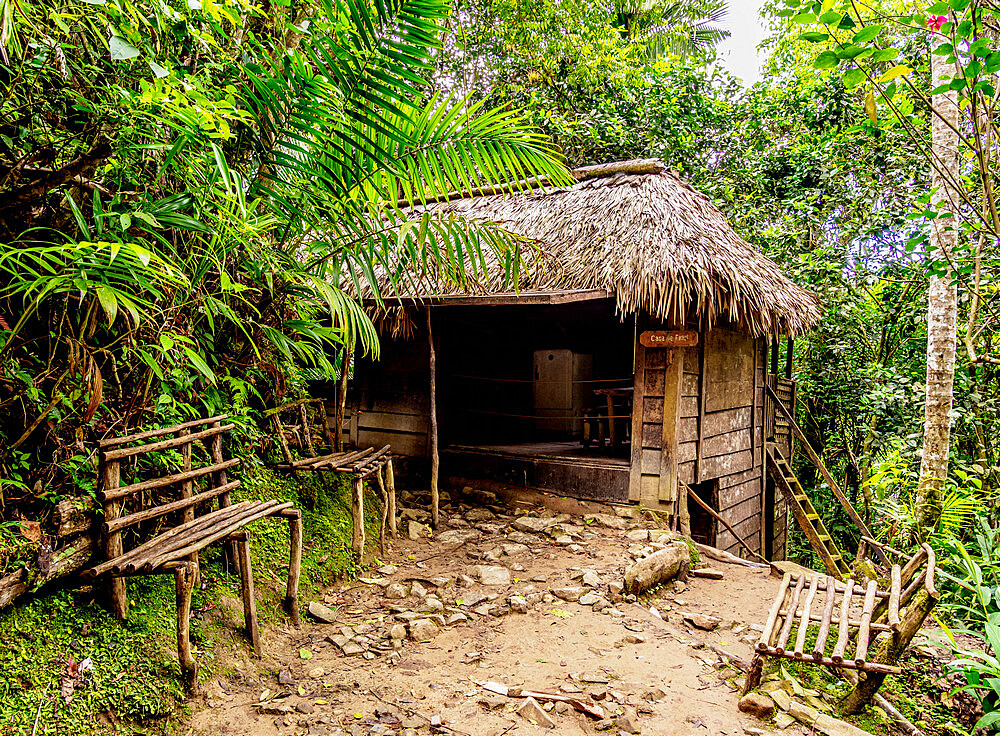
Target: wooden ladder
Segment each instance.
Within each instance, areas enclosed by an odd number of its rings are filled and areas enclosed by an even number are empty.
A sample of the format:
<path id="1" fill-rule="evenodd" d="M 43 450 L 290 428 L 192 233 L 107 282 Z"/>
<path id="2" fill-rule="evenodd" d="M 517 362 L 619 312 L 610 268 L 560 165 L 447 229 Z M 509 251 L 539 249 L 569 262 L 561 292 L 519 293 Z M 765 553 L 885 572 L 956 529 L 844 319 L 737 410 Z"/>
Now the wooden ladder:
<path id="1" fill-rule="evenodd" d="M 790 507 L 797 522 L 805 534 L 814 550 L 820 558 L 829 575 L 841 580 L 845 579 L 850 573 L 850 568 L 841 551 L 827 529 L 822 519 L 811 502 L 789 464 L 775 444 L 767 443 L 767 463 L 768 471 Z"/>

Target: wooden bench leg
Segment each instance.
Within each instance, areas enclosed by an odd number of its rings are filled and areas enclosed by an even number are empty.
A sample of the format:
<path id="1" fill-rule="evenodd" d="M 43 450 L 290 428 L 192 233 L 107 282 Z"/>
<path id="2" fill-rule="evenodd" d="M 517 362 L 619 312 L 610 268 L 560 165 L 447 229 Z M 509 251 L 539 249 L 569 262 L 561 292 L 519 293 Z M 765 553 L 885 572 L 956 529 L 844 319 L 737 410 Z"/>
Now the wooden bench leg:
<path id="1" fill-rule="evenodd" d="M 296 627 L 300 625 L 299 602 L 298 590 L 301 571 L 301 562 L 303 535 L 303 529 L 301 511 L 295 509 L 295 515 L 289 515 L 290 536 L 289 565 L 285 603 L 285 608 L 291 619 L 292 624 Z"/>
<path id="2" fill-rule="evenodd" d="M 390 536 L 394 539 L 398 537 L 397 525 L 396 492 L 392 460 L 390 458 L 385 465 L 385 478 L 388 497 L 388 515 Z"/>
<path id="3" fill-rule="evenodd" d="M 742 694 L 745 695 L 760 686 L 762 678 L 764 661 L 764 657 L 758 652 L 755 655 L 747 671 L 745 678 L 745 682 Z"/>
<path id="4" fill-rule="evenodd" d="M 249 544 L 249 536 L 247 532 L 236 544 L 238 552 L 242 587 L 241 594 L 242 594 L 247 634 L 250 640 L 254 656 L 261 657 L 260 638 L 257 617 L 253 572 L 250 559 Z"/>
<path id="5" fill-rule="evenodd" d="M 358 561 L 363 559 L 365 540 L 364 515 L 363 481 L 359 476 L 355 475 L 352 479 L 352 549 Z"/>
<path id="6" fill-rule="evenodd" d="M 197 666 L 191 651 L 190 636 L 190 621 L 192 596 L 195 585 L 195 575 L 194 564 L 186 563 L 177 568 L 175 572 L 177 611 L 177 644 L 181 673 L 186 687 L 189 692 L 194 692 L 197 684 Z"/>

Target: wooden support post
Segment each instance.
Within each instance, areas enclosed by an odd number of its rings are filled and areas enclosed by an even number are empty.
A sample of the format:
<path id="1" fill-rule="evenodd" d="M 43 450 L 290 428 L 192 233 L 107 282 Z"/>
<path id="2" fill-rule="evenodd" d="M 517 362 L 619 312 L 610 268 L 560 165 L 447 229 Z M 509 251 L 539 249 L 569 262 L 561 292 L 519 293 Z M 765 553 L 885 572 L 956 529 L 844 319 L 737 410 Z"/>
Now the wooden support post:
<path id="1" fill-rule="evenodd" d="M 363 479 L 355 474 L 352 478 L 352 549 L 359 562 L 363 559 L 365 540 L 364 515 Z"/>
<path id="2" fill-rule="evenodd" d="M 665 356 L 663 414 L 659 476 L 658 499 L 673 506 L 675 518 L 683 535 L 690 536 L 690 517 L 688 511 L 687 494 L 678 491 L 678 432 L 683 371 L 683 351 L 679 349 L 666 349 Z"/>
<path id="3" fill-rule="evenodd" d="M 428 306 L 426 310 L 429 352 L 429 397 L 430 405 L 429 409 L 430 423 L 430 460 L 431 464 L 430 477 L 432 526 L 437 529 L 439 525 L 439 490 L 438 486 L 440 461 L 439 456 L 436 387 L 436 355 L 432 325 L 431 310 Z"/>
<path id="4" fill-rule="evenodd" d="M 186 562 L 176 569 L 175 576 L 177 616 L 177 642 L 178 654 L 183 681 L 188 692 L 194 693 L 197 685 L 197 666 L 191 651 L 190 636 L 190 626 L 191 604 L 195 581 L 194 563 Z"/>
<path id="5" fill-rule="evenodd" d="M 935 591 L 929 591 L 924 587 L 915 596 L 907 611 L 898 631 L 885 638 L 877 651 L 874 661 L 884 665 L 896 665 L 936 603 L 940 594 Z M 844 699 L 839 705 L 839 709 L 842 714 L 848 715 L 860 712 L 874 697 L 884 681 L 886 673 L 868 671 L 866 675 Z"/>
<path id="6" fill-rule="evenodd" d="M 793 370 L 794 350 L 794 343 L 793 338 L 789 336 L 786 339 L 785 373 L 785 378 L 791 379 Z"/>
<path id="7" fill-rule="evenodd" d="M 238 533 L 239 541 L 235 542 L 239 555 L 241 578 L 241 594 L 243 602 L 246 630 L 255 657 L 261 657 L 260 638 L 257 617 L 253 569 L 250 559 L 249 544 L 249 531 L 243 530 Z"/>
<path id="8" fill-rule="evenodd" d="M 778 370 L 778 361 L 779 349 L 778 342 L 779 338 L 776 334 L 771 337 L 771 350 L 770 369 L 770 373 L 777 374 Z"/>
<path id="9" fill-rule="evenodd" d="M 396 495 L 393 464 L 390 457 L 385 466 L 385 479 L 387 488 L 388 500 L 388 509 L 389 531 L 392 538 L 394 539 L 398 537 L 397 524 Z"/>
<path id="10" fill-rule="evenodd" d="M 379 488 L 383 503 L 379 535 L 379 554 L 385 556 L 385 542 L 389 503 L 387 489 L 383 474 L 384 468 L 377 468 L 374 473 Z"/>
<path id="11" fill-rule="evenodd" d="M 192 445 L 190 441 L 181 446 L 182 466 L 182 472 L 187 473 L 192 470 Z M 194 493 L 194 487 L 193 480 L 189 479 L 182 482 L 180 488 L 180 499 L 189 499 Z M 194 584 L 196 588 L 200 584 L 199 552 L 194 552 L 187 558 L 194 565 L 195 579 Z M 193 521 L 195 517 L 195 511 L 194 506 L 188 506 L 182 512 L 182 523 L 188 523 Z M 191 433 L 191 429 L 182 429 L 177 432 L 177 437 L 188 437 Z M 221 441 L 221 435 L 214 435 L 209 442 Z"/>
<path id="12" fill-rule="evenodd" d="M 122 578 L 111 576 L 108 582 L 111 611 L 120 620 L 126 620 L 128 607 L 126 584 Z M 104 459 L 102 470 L 102 491 L 107 493 L 118 488 L 120 484 L 120 461 L 116 459 Z M 123 553 L 123 547 L 120 530 L 107 534 L 105 541 L 105 551 L 106 559 L 115 559 Z M 105 504 L 105 521 L 112 521 L 119 518 L 123 501 L 114 501 Z"/>
<path id="13" fill-rule="evenodd" d="M 299 602 L 299 585 L 301 570 L 301 562 L 303 539 L 303 528 L 301 511 L 297 509 L 290 509 L 288 514 L 290 531 L 289 566 L 285 602 L 285 608 L 291 619 L 292 624 L 296 627 L 300 625 Z"/>
<path id="14" fill-rule="evenodd" d="M 214 464 L 221 464 L 225 462 L 222 449 L 222 435 L 218 434 L 211 437 L 209 444 L 209 453 Z M 232 568 L 236 568 L 240 562 L 234 542 L 225 545 L 226 559 Z M 224 468 L 212 473 L 212 480 L 215 487 L 221 487 L 228 484 L 228 475 Z M 227 491 L 219 496 L 219 508 L 226 508 L 232 505 L 231 493 Z M 212 428 L 221 426 L 221 421 L 211 423 Z M 284 437 L 281 433 L 279 424 L 278 437 Z"/>
<path id="15" fill-rule="evenodd" d="M 341 371 L 337 393 L 337 402 L 334 419 L 335 452 L 340 452 L 344 450 L 343 432 L 346 409 L 346 395 L 353 349 L 350 344 L 345 344 L 342 352 Z"/>

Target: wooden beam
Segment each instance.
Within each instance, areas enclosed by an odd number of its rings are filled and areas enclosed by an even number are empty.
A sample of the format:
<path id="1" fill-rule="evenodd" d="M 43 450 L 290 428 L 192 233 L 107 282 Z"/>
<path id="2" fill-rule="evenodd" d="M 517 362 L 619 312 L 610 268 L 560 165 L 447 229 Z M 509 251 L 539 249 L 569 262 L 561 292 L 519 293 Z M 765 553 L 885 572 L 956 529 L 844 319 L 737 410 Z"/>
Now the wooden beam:
<path id="1" fill-rule="evenodd" d="M 634 339 L 635 360 L 634 371 L 634 386 L 633 399 L 630 467 L 628 496 L 630 501 L 641 502 L 641 468 L 643 417 L 645 377 L 645 360 L 646 348 L 639 343 L 637 333 Z"/>
<path id="2" fill-rule="evenodd" d="M 557 305 L 613 298 L 614 294 L 604 289 L 582 289 L 576 290 L 534 291 L 516 292 L 502 292 L 490 294 L 468 294 L 458 293 L 454 294 L 402 296 L 384 298 L 382 303 L 388 306 L 411 306 L 434 307 L 461 306 L 501 306 L 524 305 Z M 366 306 L 377 305 L 377 299 L 367 298 L 362 301 Z"/>
<path id="3" fill-rule="evenodd" d="M 785 376 L 787 379 L 791 379 L 793 366 L 794 352 L 794 342 L 792 337 L 786 337 L 786 344 L 785 369 Z"/>

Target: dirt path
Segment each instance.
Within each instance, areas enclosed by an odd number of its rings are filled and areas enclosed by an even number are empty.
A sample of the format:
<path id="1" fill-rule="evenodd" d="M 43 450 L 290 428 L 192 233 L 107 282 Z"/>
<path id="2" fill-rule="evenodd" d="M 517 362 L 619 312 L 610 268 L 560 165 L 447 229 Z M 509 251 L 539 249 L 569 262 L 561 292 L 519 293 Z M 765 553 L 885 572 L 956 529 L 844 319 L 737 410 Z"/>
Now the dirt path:
<path id="1" fill-rule="evenodd" d="M 333 623 L 308 623 L 299 630 L 268 629 L 265 634 L 266 659 L 258 671 L 206 685 L 206 705 L 191 719 L 192 734 L 207 736 L 221 734 L 398 735 L 438 733 L 479 736 L 552 733 L 585 735 L 610 726 L 561 704 L 546 714 L 555 724 L 554 731 L 534 724 L 516 711 L 526 700 L 493 695 L 476 683 L 489 682 L 592 699 L 613 723 L 609 731 L 688 736 L 744 733 L 744 728 L 768 727 L 736 710 L 737 695 L 731 679 L 740 675 L 704 642 L 748 661 L 757 633 L 750 627 L 762 623 L 778 583 L 764 571 L 713 562 L 726 576 L 722 581 L 691 578 L 687 584 L 675 583 L 646 606 L 620 598 L 609 584 L 621 580 L 625 566 L 651 544 L 637 521 L 609 514 L 591 520 L 541 509 L 532 510 L 535 522 L 466 507 L 445 515 L 450 528 L 434 540 L 402 540 L 395 544 L 387 566 L 365 578 L 328 591 L 322 602 L 335 611 Z M 696 613 L 722 619 L 715 631 L 696 629 L 683 619 Z M 793 725 L 785 733 L 802 732 Z"/>

